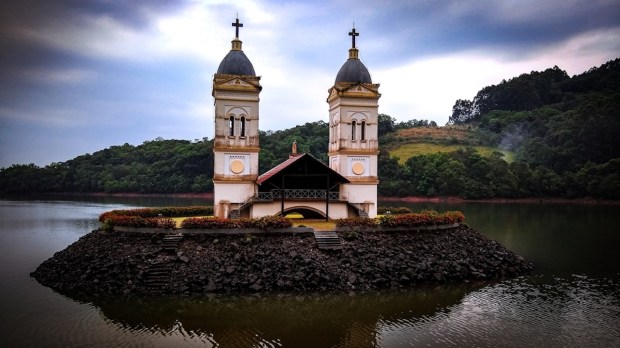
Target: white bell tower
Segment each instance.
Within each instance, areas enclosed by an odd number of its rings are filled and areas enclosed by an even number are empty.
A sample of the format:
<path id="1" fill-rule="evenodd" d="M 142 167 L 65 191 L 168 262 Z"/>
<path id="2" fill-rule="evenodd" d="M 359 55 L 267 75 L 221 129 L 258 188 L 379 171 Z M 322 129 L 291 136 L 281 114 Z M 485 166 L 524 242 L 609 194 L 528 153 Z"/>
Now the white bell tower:
<path id="1" fill-rule="evenodd" d="M 260 149 L 258 132 L 259 126 L 259 95 L 261 91 L 260 77 L 256 75 L 252 64 L 242 50 L 242 43 L 239 39 L 239 28 L 244 26 L 238 19 L 232 25 L 236 27 L 236 35 L 232 43 L 232 49 L 221 62 L 214 76 L 212 94 L 214 98 L 215 111 L 214 166 L 214 212 L 216 217 L 227 218 L 231 212 L 253 195 L 255 190 L 255 182 L 258 176 L 258 154 Z"/>
<path id="2" fill-rule="evenodd" d="M 368 70 L 358 58 L 359 51 L 355 45 L 355 38 L 359 35 L 354 28 L 349 33 L 352 38 L 352 47 L 349 51 L 349 57 L 337 74 L 334 86 L 328 90 L 329 95 L 327 99 L 329 106 L 329 166 L 352 183 L 341 186 L 341 199 L 345 199 L 367 213 L 369 217 L 375 217 L 377 209 L 377 186 L 379 182 L 377 169 L 378 141 L 378 101 L 381 95 L 378 91 L 379 84 L 373 84 Z"/>

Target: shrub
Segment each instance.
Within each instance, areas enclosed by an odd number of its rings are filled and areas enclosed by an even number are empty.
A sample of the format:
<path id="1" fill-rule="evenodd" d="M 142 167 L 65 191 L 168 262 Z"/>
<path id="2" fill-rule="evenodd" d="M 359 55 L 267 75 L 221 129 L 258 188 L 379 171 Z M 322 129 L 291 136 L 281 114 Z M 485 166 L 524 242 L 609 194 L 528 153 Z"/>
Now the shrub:
<path id="1" fill-rule="evenodd" d="M 448 211 L 443 214 L 451 219 L 451 221 L 447 223 L 461 223 L 465 221 L 465 217 L 463 213 L 459 211 Z"/>
<path id="2" fill-rule="evenodd" d="M 146 218 L 138 216 L 127 216 L 109 215 L 103 222 L 103 229 L 110 229 L 114 226 L 135 227 L 160 228 L 175 228 L 175 223 L 172 219 L 168 218 L 160 218 L 148 217 Z"/>
<path id="3" fill-rule="evenodd" d="M 278 228 L 287 228 L 292 226 L 292 222 L 284 217 L 270 216 L 254 219 L 232 219 L 210 218 L 187 218 L 182 222 L 181 227 L 187 229 L 224 229 L 247 228 L 257 228 L 267 230 Z"/>
<path id="4" fill-rule="evenodd" d="M 355 240 L 359 238 L 359 236 L 358 232 L 349 230 L 341 233 L 341 237 L 345 240 L 347 241 L 351 241 Z"/>
<path id="5" fill-rule="evenodd" d="M 168 217 L 190 216 L 209 215 L 213 214 L 213 206 L 189 206 L 187 207 L 173 207 L 151 208 L 141 208 L 121 210 L 114 210 L 101 214 L 99 218 L 99 222 L 104 222 L 109 216 L 136 216 L 144 218 L 161 217 L 159 216 Z"/>
<path id="6" fill-rule="evenodd" d="M 276 216 L 267 216 L 256 219 L 253 219 L 252 222 L 254 225 L 254 227 L 266 230 L 269 230 L 277 228 L 288 228 L 292 226 L 292 222 L 288 219 L 284 217 Z"/>
<path id="7" fill-rule="evenodd" d="M 380 225 L 386 227 L 411 227 L 448 224 L 459 223 L 464 221 L 465 217 L 460 211 L 449 211 L 441 214 L 435 211 L 430 210 L 426 210 L 419 213 L 413 213 L 394 216 L 384 216 L 380 218 Z"/>
<path id="8" fill-rule="evenodd" d="M 389 214 L 396 215 L 403 214 L 412 213 L 412 209 L 405 207 L 378 207 L 377 210 L 377 214 L 383 215 L 385 214 Z"/>
<path id="9" fill-rule="evenodd" d="M 176 228 L 176 223 L 173 219 L 169 218 L 159 218 L 158 221 L 158 228 L 172 229 Z"/>
<path id="10" fill-rule="evenodd" d="M 390 227 L 403 227 L 424 226 L 431 225 L 435 224 L 435 219 L 433 215 L 428 213 L 412 213 L 408 214 L 404 214 L 390 217 L 390 218 L 381 220 L 381 226 Z"/>
<path id="11" fill-rule="evenodd" d="M 450 224 L 463 222 L 465 219 L 464 215 L 459 211 L 449 211 L 444 213 L 440 213 L 430 210 L 426 210 L 419 213 L 411 213 L 396 215 L 385 215 L 377 219 L 361 218 L 354 218 L 340 219 L 336 220 L 336 226 L 340 228 L 346 228 L 350 230 L 361 229 L 368 227 L 376 227 L 377 225 L 383 227 L 414 227 L 438 225 Z"/>

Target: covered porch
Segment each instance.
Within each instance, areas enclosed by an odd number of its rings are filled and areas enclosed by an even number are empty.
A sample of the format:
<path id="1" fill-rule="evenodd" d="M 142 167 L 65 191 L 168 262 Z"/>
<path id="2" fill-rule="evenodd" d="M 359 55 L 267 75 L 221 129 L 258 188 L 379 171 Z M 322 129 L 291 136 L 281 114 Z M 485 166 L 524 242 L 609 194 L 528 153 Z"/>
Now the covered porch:
<path id="1" fill-rule="evenodd" d="M 288 159 L 257 178 L 256 193 L 238 208 L 239 215 L 246 217 L 257 217 L 271 215 L 286 215 L 294 212 L 302 215 L 307 218 L 324 218 L 325 220 L 350 217 L 359 215 L 358 209 L 353 205 L 349 204 L 341 195 L 340 188 L 341 184 L 350 183 L 347 179 L 311 155 L 306 153 L 291 155 Z"/>

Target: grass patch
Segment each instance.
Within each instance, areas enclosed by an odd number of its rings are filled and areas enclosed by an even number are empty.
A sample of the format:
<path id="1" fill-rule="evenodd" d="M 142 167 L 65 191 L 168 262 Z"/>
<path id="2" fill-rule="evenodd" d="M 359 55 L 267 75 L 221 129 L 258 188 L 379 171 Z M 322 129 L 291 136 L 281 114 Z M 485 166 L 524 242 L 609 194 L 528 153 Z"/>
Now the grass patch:
<path id="1" fill-rule="evenodd" d="M 303 215 L 302 215 L 298 213 L 290 213 L 285 216 L 285 217 L 289 219 L 302 219 L 304 218 Z"/>
<path id="2" fill-rule="evenodd" d="M 447 145 L 427 143 L 408 143 L 410 144 L 405 144 L 395 149 L 390 151 L 390 156 L 399 158 L 399 164 L 404 165 L 407 160 L 414 156 L 442 152 L 453 152 L 465 146 L 459 145 Z M 509 163 L 514 161 L 514 153 L 510 151 L 499 150 L 498 148 L 483 146 L 472 146 L 483 156 L 490 156 L 492 152 L 497 151 L 504 154 L 504 159 Z"/>
<path id="3" fill-rule="evenodd" d="M 335 230 L 336 226 L 335 221 L 326 221 L 323 219 L 298 219 L 293 221 L 293 226 L 296 227 L 301 226 L 310 227 L 318 231 L 328 231 Z"/>
<path id="4" fill-rule="evenodd" d="M 476 139 L 475 133 L 471 131 L 468 127 L 462 126 L 446 126 L 444 127 L 415 127 L 398 131 L 398 136 L 405 139 L 409 142 L 422 142 L 426 139 L 432 139 L 443 143 L 451 141 L 461 143 L 465 141 Z"/>
<path id="5" fill-rule="evenodd" d="M 175 222 L 177 228 L 181 228 L 181 225 L 183 221 L 190 217 L 172 217 L 174 218 L 170 218 Z M 198 218 L 204 218 L 202 217 L 211 218 L 215 217 L 213 216 L 193 216 L 191 217 Z"/>

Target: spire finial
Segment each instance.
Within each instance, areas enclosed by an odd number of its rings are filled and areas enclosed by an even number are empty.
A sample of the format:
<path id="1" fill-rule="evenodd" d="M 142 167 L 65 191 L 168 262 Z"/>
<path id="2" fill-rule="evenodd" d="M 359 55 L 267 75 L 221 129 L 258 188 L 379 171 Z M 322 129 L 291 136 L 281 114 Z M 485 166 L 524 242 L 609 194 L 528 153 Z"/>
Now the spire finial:
<path id="1" fill-rule="evenodd" d="M 355 41 L 355 37 L 360 35 L 357 33 L 353 22 L 353 27 L 351 32 L 348 33 L 349 36 L 352 36 L 352 48 L 356 48 Z"/>
<path id="2" fill-rule="evenodd" d="M 244 26 L 242 25 L 244 24 L 240 23 L 238 16 L 238 12 L 237 15 L 236 22 L 232 23 L 232 26 L 236 27 L 236 31 L 235 38 L 239 38 L 239 28 Z"/>

